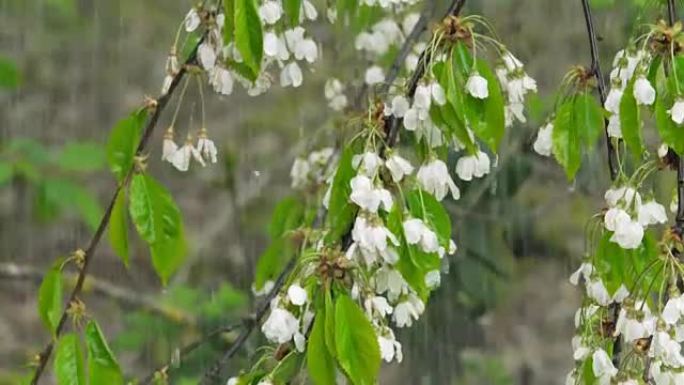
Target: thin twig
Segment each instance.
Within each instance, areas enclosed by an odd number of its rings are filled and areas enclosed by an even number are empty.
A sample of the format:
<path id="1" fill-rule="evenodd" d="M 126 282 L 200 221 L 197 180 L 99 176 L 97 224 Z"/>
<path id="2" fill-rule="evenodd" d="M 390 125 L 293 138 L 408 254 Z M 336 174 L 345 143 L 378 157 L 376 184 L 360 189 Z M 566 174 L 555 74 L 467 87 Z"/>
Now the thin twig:
<path id="1" fill-rule="evenodd" d="M 66 306 L 63 311 L 55 333 L 58 338 L 64 330 L 68 316 L 67 311 L 69 304 L 78 299 L 78 297 L 82 290 L 88 268 L 91 263 L 95 253 L 109 223 L 115 202 L 119 195 L 129 183 L 134 172 L 134 167 L 130 167 L 122 183 L 118 184 L 103 216 L 85 252 L 84 264 L 79 273 L 76 284 L 70 295 Z M 186 74 L 186 66 L 196 63 L 196 55 L 198 46 L 204 40 L 203 38 L 198 41 L 189 57 L 173 79 L 167 93 L 158 97 L 156 106 L 146 125 L 136 150 L 136 156 L 142 155 L 152 135 L 161 114 L 181 80 Z M 38 363 L 31 381 L 31 385 L 36 385 L 44 372 L 46 366 L 52 352 L 54 345 L 54 339 L 48 343 L 40 354 Z"/>
<path id="2" fill-rule="evenodd" d="M 154 297 L 144 295 L 138 292 L 117 285 L 104 279 L 89 276 L 85 278 L 83 292 L 89 291 L 120 302 L 125 306 L 135 308 L 139 308 L 161 316 L 174 322 L 190 325 L 194 325 L 196 321 L 194 316 L 178 308 L 167 306 Z M 0 263 L 0 277 L 9 280 L 29 280 L 39 285 L 45 272 L 35 267 L 26 265 L 20 265 L 13 263 Z M 77 280 L 77 274 L 70 274 L 64 278 L 74 284 Z"/>
<path id="3" fill-rule="evenodd" d="M 213 340 L 222 334 L 231 332 L 242 326 L 245 321 L 243 322 L 217 328 L 199 339 L 181 348 L 175 358 L 181 360 L 188 355 L 201 346 Z M 153 371 L 141 380 L 138 384 L 145 385 L 150 383 L 154 380 L 157 373 L 163 373 L 168 374 L 169 368 L 172 367 L 174 358 L 171 359 Z"/>
<path id="4" fill-rule="evenodd" d="M 605 105 L 607 97 L 606 81 L 600 65 L 600 58 L 598 48 L 597 38 L 594 26 L 592 12 L 588 0 L 581 0 L 589 41 L 591 57 L 591 71 L 597 81 L 599 94 L 601 105 Z M 614 182 L 618 175 L 617 162 L 617 153 L 610 136 L 608 132 L 608 119 L 604 119 L 604 125 L 607 149 L 608 162 L 611 180 Z"/>
<path id="5" fill-rule="evenodd" d="M 682 154 L 678 154 L 677 181 L 677 188 L 678 206 L 675 221 L 675 229 L 680 236 L 684 230 L 684 159 Z M 675 0 L 668 0 L 667 4 L 668 14 L 668 20 L 671 27 L 677 22 L 677 13 Z"/>

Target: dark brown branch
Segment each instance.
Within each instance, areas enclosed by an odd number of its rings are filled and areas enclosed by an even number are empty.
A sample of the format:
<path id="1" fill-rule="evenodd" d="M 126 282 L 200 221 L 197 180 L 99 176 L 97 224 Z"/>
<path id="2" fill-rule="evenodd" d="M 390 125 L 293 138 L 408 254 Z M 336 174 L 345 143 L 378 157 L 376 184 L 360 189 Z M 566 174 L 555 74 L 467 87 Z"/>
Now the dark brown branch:
<path id="1" fill-rule="evenodd" d="M 68 316 L 67 311 L 69 304 L 78 299 L 78 297 L 82 290 L 88 268 L 91 263 L 95 253 L 109 223 L 115 202 L 118 196 L 130 181 L 134 172 L 134 167 L 130 167 L 122 183 L 117 186 L 104 214 L 85 252 L 84 264 L 79 273 L 76 284 L 71 293 L 68 300 L 67 305 L 63 311 L 55 333 L 59 337 L 64 330 Z M 180 70 L 174 77 L 167 93 L 158 97 L 156 107 L 153 112 L 146 125 L 136 151 L 136 156 L 142 155 L 153 133 L 160 116 L 165 107 L 182 79 L 186 74 L 186 66 L 196 63 L 196 54 L 198 46 L 204 39 L 200 39 L 193 49 L 193 51 Z M 30 385 L 36 385 L 44 372 L 46 366 L 52 352 L 54 345 L 54 341 L 50 341 L 39 355 L 39 360 Z"/>
<path id="2" fill-rule="evenodd" d="M 683 154 L 677 154 L 679 155 L 677 171 L 677 192 L 678 206 L 675 221 L 675 231 L 681 236 L 684 231 L 684 159 Z M 667 4 L 668 16 L 668 20 L 671 27 L 677 22 L 677 13 L 675 0 L 668 0 Z"/>
<path id="3" fill-rule="evenodd" d="M 591 57 L 591 71 L 597 81 L 600 100 L 603 107 L 607 98 L 606 81 L 600 65 L 600 58 L 598 49 L 597 38 L 594 26 L 592 12 L 588 0 L 581 0 L 589 41 Z M 611 180 L 614 182 L 618 175 L 617 162 L 617 153 L 614 145 L 608 132 L 608 119 L 605 119 L 604 124 L 607 149 L 607 156 Z"/>

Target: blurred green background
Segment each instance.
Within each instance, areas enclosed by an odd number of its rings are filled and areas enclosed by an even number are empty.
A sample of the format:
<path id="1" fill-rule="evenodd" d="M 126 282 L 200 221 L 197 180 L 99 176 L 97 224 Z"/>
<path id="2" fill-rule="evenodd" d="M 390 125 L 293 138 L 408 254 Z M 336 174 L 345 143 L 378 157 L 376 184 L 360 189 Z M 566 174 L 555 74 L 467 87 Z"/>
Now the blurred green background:
<path id="1" fill-rule="evenodd" d="M 553 101 L 555 87 L 572 64 L 589 64 L 589 54 L 580 0 L 469 0 L 466 12 L 485 14 L 540 86 L 539 98 L 530 103 L 529 123 L 510 129 L 494 173 L 463 188 L 463 199 L 446 204 L 453 215 L 459 249 L 420 323 L 400 333 L 405 361 L 384 367 L 381 384 L 498 385 L 561 384 L 572 364 L 570 341 L 573 331 L 572 318 L 581 294 L 565 279 L 582 257 L 584 222 L 601 207 L 601 197 L 609 182 L 604 152 L 593 153 L 575 182 L 569 184 L 555 162 L 532 154 L 531 144 Z M 14 384 L 48 337 L 38 319 L 35 298 L 41 275 L 55 258 L 85 246 L 115 183 L 105 168 L 103 146 L 111 126 L 147 96 L 158 93 L 166 57 L 178 24 L 192 3 L 186 0 L 0 0 L 0 384 Z M 322 47 L 322 60 L 305 72 L 305 84 L 297 89 L 275 89 L 254 100 L 240 91 L 225 99 L 212 94 L 208 99 L 208 130 L 219 146 L 220 164 L 183 174 L 158 161 L 164 125 L 169 125 L 170 114 L 164 114 L 152 145 L 151 171 L 170 187 L 184 214 L 191 247 L 186 264 L 164 289 L 152 271 L 144 244 L 134 243 L 130 268 L 126 269 L 105 243 L 98 253 L 83 295 L 89 312 L 100 321 L 128 376 L 139 377 L 170 358 L 178 348 L 209 331 L 244 317 L 255 303 L 249 290 L 256 260 L 267 244 L 266 229 L 274 203 L 290 192 L 289 169 L 295 156 L 332 143 L 339 116 L 328 109 L 322 92 L 326 78 L 361 79 L 365 64 L 356 55 L 348 32 L 320 20 L 311 29 Z M 636 20 L 653 21 L 663 12 L 655 1 L 593 0 L 604 70 L 632 31 Z M 226 333 L 185 360 L 171 383 L 188 385 L 236 336 Z M 239 371 L 262 340 L 251 339 L 231 370 Z M 188 122 L 197 105 L 185 103 L 179 122 Z M 670 191 L 674 178 L 663 175 L 663 191 Z M 436 13 L 447 5 L 445 0 L 435 0 Z"/>

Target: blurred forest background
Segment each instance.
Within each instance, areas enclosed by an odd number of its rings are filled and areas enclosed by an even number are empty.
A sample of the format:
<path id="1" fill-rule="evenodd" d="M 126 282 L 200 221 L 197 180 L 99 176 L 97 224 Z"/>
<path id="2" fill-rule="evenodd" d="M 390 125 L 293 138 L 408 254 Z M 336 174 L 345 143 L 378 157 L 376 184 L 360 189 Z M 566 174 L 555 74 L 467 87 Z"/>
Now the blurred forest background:
<path id="1" fill-rule="evenodd" d="M 596 152 L 571 185 L 553 161 L 536 156 L 530 149 L 535 133 L 553 102 L 553 91 L 572 64 L 589 64 L 589 52 L 580 0 L 469 0 L 466 12 L 485 14 L 540 86 L 539 98 L 531 105 L 530 124 L 514 127 L 505 140 L 497 168 L 487 177 L 470 184 L 458 202 L 449 202 L 459 251 L 449 264 L 449 272 L 418 325 L 400 334 L 406 360 L 384 368 L 381 384 L 498 385 L 562 384 L 572 364 L 570 340 L 580 293 L 566 281 L 583 254 L 583 223 L 602 206 L 601 196 L 610 183 L 603 153 Z M 111 126 L 148 95 L 157 95 L 164 73 L 164 62 L 178 25 L 191 5 L 191 0 L 0 0 L 0 123 L 0 385 L 15 384 L 47 339 L 36 310 L 36 292 L 42 274 L 56 257 L 86 246 L 115 182 L 106 169 L 103 148 Z M 255 262 L 268 244 L 266 230 L 275 202 L 290 193 L 289 168 L 295 156 L 331 144 L 338 115 L 328 108 L 322 95 L 325 78 L 362 79 L 363 64 L 355 54 L 350 34 L 321 20 L 312 29 L 324 55 L 299 89 L 275 89 L 254 100 L 240 91 L 228 98 L 208 97 L 208 129 L 219 146 L 220 164 L 182 174 L 159 161 L 162 131 L 171 114 L 164 114 L 151 149 L 151 172 L 169 186 L 184 214 L 191 250 L 184 266 L 163 289 L 151 268 L 144 244 L 135 245 L 128 270 L 107 246 L 100 248 L 83 296 L 90 313 L 99 320 L 128 376 L 140 378 L 171 357 L 176 349 L 218 326 L 235 322 L 247 314 L 255 302 L 250 290 Z M 604 70 L 643 10 L 640 0 L 595 0 L 594 5 Z M 227 333 L 191 356 L 171 383 L 188 385 L 236 336 Z M 243 355 L 233 363 L 235 373 L 242 368 L 262 337 L 253 337 Z M 179 121 L 187 122 L 194 106 L 184 105 Z M 446 0 L 434 0 L 436 10 L 446 7 Z"/>

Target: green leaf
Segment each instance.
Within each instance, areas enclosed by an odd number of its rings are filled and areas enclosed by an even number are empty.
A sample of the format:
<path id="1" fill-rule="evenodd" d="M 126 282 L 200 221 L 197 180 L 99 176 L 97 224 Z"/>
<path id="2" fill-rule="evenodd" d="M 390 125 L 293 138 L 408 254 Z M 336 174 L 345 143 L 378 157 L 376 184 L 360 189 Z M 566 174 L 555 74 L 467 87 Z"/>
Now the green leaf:
<path id="1" fill-rule="evenodd" d="M 331 244 L 337 242 L 349 229 L 355 217 L 358 208 L 348 200 L 351 193 L 350 181 L 356 174 L 352 166 L 353 151 L 351 146 L 347 146 L 343 152 L 333 181 L 327 218 L 330 230 L 326 237 L 326 243 Z"/>
<path id="2" fill-rule="evenodd" d="M 335 333 L 335 305 L 332 299 L 331 291 L 328 289 L 325 293 L 324 303 L 325 313 L 325 343 L 328 349 L 329 354 L 334 357 L 336 356 Z"/>
<path id="3" fill-rule="evenodd" d="M 0 88 L 11 89 L 16 89 L 21 83 L 21 75 L 14 62 L 7 58 L 0 56 Z"/>
<path id="4" fill-rule="evenodd" d="M 295 26 L 299 25 L 300 12 L 302 5 L 302 0 L 283 0 L 283 5 L 285 13 L 288 17 L 289 22 L 291 26 Z"/>
<path id="5" fill-rule="evenodd" d="M 280 237 L 288 231 L 295 229 L 300 225 L 304 214 L 304 206 L 296 197 L 291 196 L 285 198 L 278 203 L 274 210 L 269 228 L 269 234 L 272 239 Z"/>
<path id="6" fill-rule="evenodd" d="M 127 212 L 125 192 L 121 191 L 117 197 L 112 210 L 108 232 L 109 240 L 112 247 L 115 252 L 121 259 L 125 266 L 128 267 L 129 263 L 128 231 L 127 218 Z"/>
<path id="7" fill-rule="evenodd" d="M 88 355 L 89 383 L 100 385 L 123 385 L 124 381 L 120 367 L 114 355 L 110 349 L 104 336 L 98 324 L 94 321 L 90 321 L 87 325 L 85 331 L 85 336 Z"/>
<path id="8" fill-rule="evenodd" d="M 634 79 L 628 83 L 628 84 L 623 94 L 620 105 L 620 121 L 624 142 L 631 151 L 635 159 L 641 159 L 644 150 L 642 142 L 641 125 L 639 107 L 634 96 Z"/>
<path id="9" fill-rule="evenodd" d="M 234 14 L 235 40 L 236 46 L 242 57 L 244 62 L 250 70 L 250 80 L 255 81 L 260 71 L 261 61 L 263 53 L 263 33 L 261 23 L 254 0 L 234 0 Z"/>
<path id="10" fill-rule="evenodd" d="M 11 181 L 14 174 L 14 168 L 11 163 L 3 161 L 0 160 L 0 186 L 1 186 Z"/>
<path id="11" fill-rule="evenodd" d="M 57 343 L 53 366 L 58 385 L 86 385 L 85 370 L 82 350 L 80 344 L 79 337 L 73 333 L 68 333 L 60 337 Z"/>
<path id="12" fill-rule="evenodd" d="M 307 365 L 309 376 L 315 385 L 336 385 L 335 367 L 335 363 L 334 359 L 330 354 L 325 341 L 325 323 L 326 313 L 319 311 L 314 321 L 307 345 Z"/>
<path id="13" fill-rule="evenodd" d="M 559 163 L 565 170 L 568 180 L 572 180 L 575 176 L 581 164 L 581 141 L 575 121 L 574 106 L 574 98 L 564 102 L 557 110 L 552 137 L 553 146 L 552 147 L 553 153 Z"/>
<path id="14" fill-rule="evenodd" d="M 278 363 L 277 367 L 273 371 L 271 375 L 275 384 L 289 384 L 296 376 L 300 371 L 305 355 L 296 351 L 292 351 Z"/>
<path id="15" fill-rule="evenodd" d="M 223 44 L 226 45 L 233 41 L 235 32 L 235 24 L 234 20 L 235 10 L 235 0 L 223 0 L 223 5 L 225 17 L 223 31 Z"/>
<path id="16" fill-rule="evenodd" d="M 111 170 L 114 174 L 118 181 L 122 181 L 133 166 L 134 158 L 142 131 L 143 125 L 146 119 L 147 111 L 145 108 L 134 112 L 129 116 L 118 122 L 112 130 L 109 137 L 107 145 L 107 159 Z"/>
<path id="17" fill-rule="evenodd" d="M 592 96 L 590 92 L 586 91 L 576 96 L 574 103 L 574 121 L 576 122 L 580 137 L 587 151 L 593 148 L 604 129 L 605 125 L 603 110 L 598 103 L 595 97 Z"/>
<path id="18" fill-rule="evenodd" d="M 376 335 L 372 325 L 358 305 L 348 296 L 343 294 L 336 299 L 335 310 L 335 342 L 338 362 L 350 380 L 355 385 L 372 385 L 376 383 L 377 377 L 381 364 L 381 357 Z"/>
<path id="19" fill-rule="evenodd" d="M 38 293 L 38 310 L 42 321 L 46 328 L 55 336 L 56 332 L 61 316 L 63 309 L 63 286 L 59 260 L 55 265 L 48 270 L 41 283 Z"/>
<path id="20" fill-rule="evenodd" d="M 183 262 L 185 257 L 187 246 L 185 242 L 184 231 L 180 212 L 168 191 L 153 178 L 146 174 L 135 174 L 131 182 L 129 196 L 129 212 L 139 234 L 150 246 L 153 266 L 164 284 Z"/>
<path id="21" fill-rule="evenodd" d="M 265 251 L 259 257 L 255 271 L 255 279 L 254 286 L 256 290 L 261 290 L 267 281 L 275 279 L 282 269 L 287 261 L 294 256 L 294 249 L 289 239 L 279 238 L 272 241 Z"/>
<path id="22" fill-rule="evenodd" d="M 489 67 L 486 61 L 477 59 L 477 68 L 481 76 L 487 79 L 489 96 L 482 101 L 484 104 L 484 124 L 473 124 L 473 130 L 477 136 L 485 142 L 495 154 L 498 150 L 498 147 L 505 133 L 505 121 L 504 98 L 497 78 Z"/>
<path id="23" fill-rule="evenodd" d="M 57 160 L 57 164 L 64 170 L 80 172 L 87 172 L 100 170 L 106 165 L 106 155 L 103 147 L 96 143 L 91 143 L 85 142 L 83 143 L 70 143 L 64 146 L 62 150 L 58 155 Z"/>

